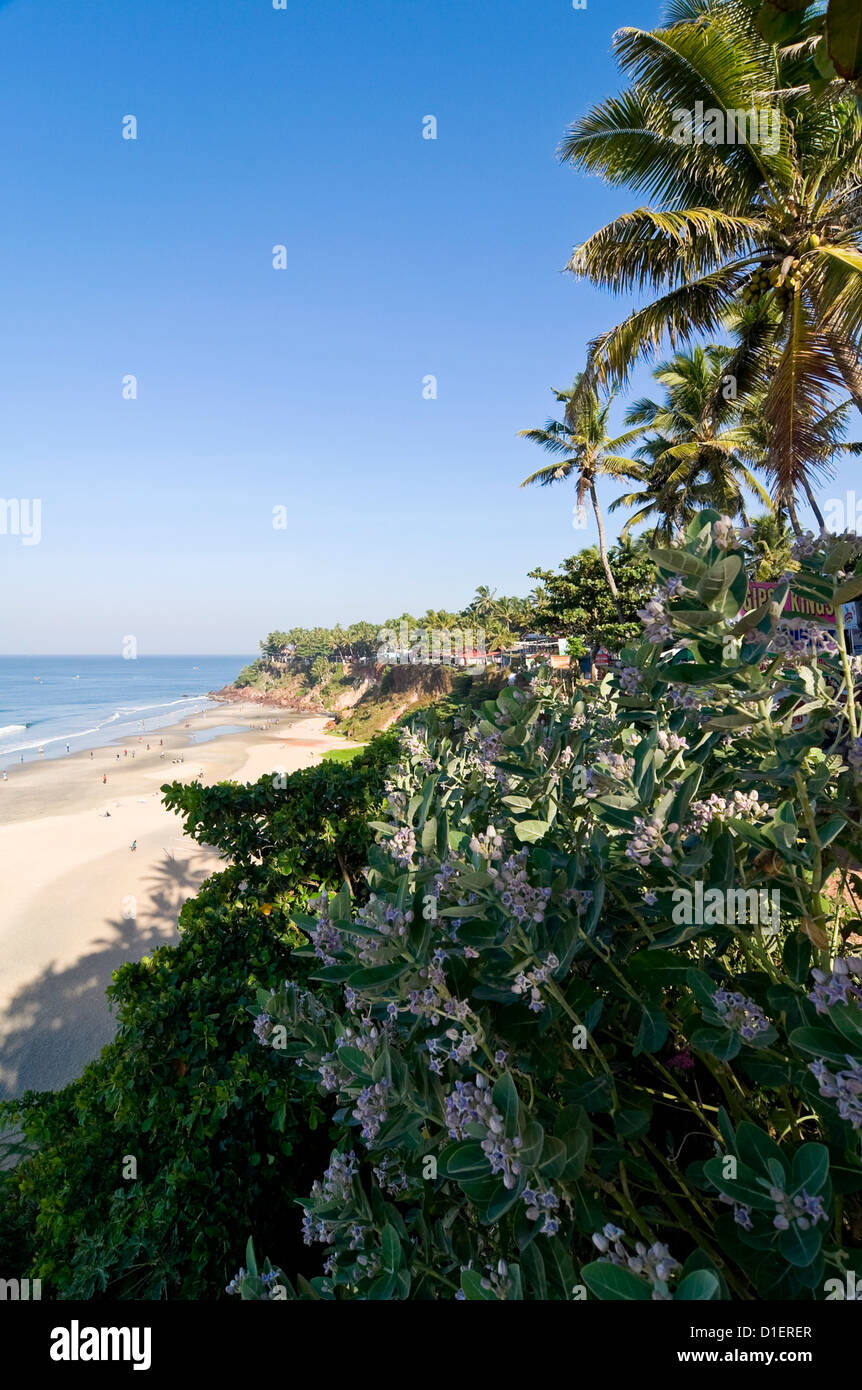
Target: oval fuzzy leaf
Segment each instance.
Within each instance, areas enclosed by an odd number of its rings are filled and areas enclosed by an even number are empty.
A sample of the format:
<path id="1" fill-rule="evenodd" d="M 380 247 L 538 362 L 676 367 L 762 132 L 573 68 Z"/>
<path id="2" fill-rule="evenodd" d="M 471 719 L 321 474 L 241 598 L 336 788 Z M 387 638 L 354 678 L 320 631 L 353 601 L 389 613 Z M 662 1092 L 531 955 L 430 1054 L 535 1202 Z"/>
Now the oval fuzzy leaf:
<path id="1" fill-rule="evenodd" d="M 596 1261 L 581 1268 L 581 1278 L 589 1290 L 597 1298 L 603 1301 L 651 1301 L 652 1296 L 651 1287 L 625 1267 L 602 1261 Z"/>

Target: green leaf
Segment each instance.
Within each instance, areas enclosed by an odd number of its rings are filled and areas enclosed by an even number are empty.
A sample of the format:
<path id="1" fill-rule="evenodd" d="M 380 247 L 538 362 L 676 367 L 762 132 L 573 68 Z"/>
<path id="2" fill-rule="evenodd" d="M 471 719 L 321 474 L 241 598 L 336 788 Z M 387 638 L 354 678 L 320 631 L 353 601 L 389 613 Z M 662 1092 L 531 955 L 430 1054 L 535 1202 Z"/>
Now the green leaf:
<path id="1" fill-rule="evenodd" d="M 534 843 L 542 838 L 550 828 L 550 822 L 541 820 L 532 819 L 515 823 L 514 828 L 515 837 L 522 843 Z"/>
<path id="2" fill-rule="evenodd" d="M 679 623 L 692 628 L 707 628 L 716 626 L 722 623 L 724 619 L 722 613 L 709 610 L 689 610 L 673 609 L 670 616 L 675 623 Z"/>
<path id="3" fill-rule="evenodd" d="M 401 1243 L 395 1230 L 391 1224 L 387 1224 L 383 1229 L 381 1240 L 383 1255 L 383 1266 L 386 1271 L 393 1273 L 400 1267 L 402 1256 Z"/>
<path id="4" fill-rule="evenodd" d="M 708 571 L 706 563 L 683 549 L 662 547 L 650 549 L 649 554 L 651 559 L 660 567 L 674 574 L 680 574 L 699 580 Z"/>
<path id="5" fill-rule="evenodd" d="M 437 821 L 435 817 L 431 816 L 426 820 L 421 833 L 421 848 L 425 854 L 430 854 L 436 849 L 437 839 Z"/>
<path id="6" fill-rule="evenodd" d="M 365 1077 L 370 1077 L 371 1071 L 371 1059 L 358 1048 L 348 1045 L 338 1047 L 337 1054 L 338 1059 L 349 1071 L 358 1076 Z"/>
<path id="7" fill-rule="evenodd" d="M 846 1063 L 846 1043 L 834 1033 L 824 1028 L 816 1027 L 803 1027 L 792 1030 L 788 1038 L 793 1047 L 816 1057 L 822 1057 L 828 1061 L 838 1063 L 843 1067 Z"/>
<path id="8" fill-rule="evenodd" d="M 603 1301 L 651 1301 L 652 1295 L 651 1287 L 624 1266 L 617 1266 L 604 1261 L 597 1261 L 581 1267 L 581 1278 L 589 1290 L 597 1298 Z"/>
<path id="9" fill-rule="evenodd" d="M 495 1106 L 501 1113 L 503 1118 L 505 1135 L 512 1138 L 519 1133 L 518 1123 L 520 1104 L 518 1095 L 512 1075 L 507 1071 L 498 1080 L 495 1084 L 492 1093 L 492 1099 Z"/>
<path id="10" fill-rule="evenodd" d="M 680 1281 L 674 1296 L 674 1301 L 706 1301 L 718 1299 L 720 1295 L 720 1288 L 719 1281 L 716 1275 L 710 1271 L 701 1269 L 689 1273 Z"/>
<path id="11" fill-rule="evenodd" d="M 633 1056 L 638 1056 L 644 1053 L 653 1054 L 660 1050 L 667 1038 L 669 1030 L 668 1021 L 661 1005 L 651 1007 L 643 1006 L 640 1023 L 633 1051 Z"/>
<path id="12" fill-rule="evenodd" d="M 369 989 L 392 983 L 405 973 L 409 967 L 408 963 L 402 960 L 385 965 L 366 967 L 353 972 L 348 977 L 347 982 L 351 988 L 358 990 Z"/>
<path id="13" fill-rule="evenodd" d="M 799 1228 L 798 1223 L 793 1221 L 788 1229 L 780 1233 L 778 1247 L 784 1258 L 793 1266 L 802 1268 L 809 1265 L 819 1252 L 823 1237 L 821 1231 L 813 1226 L 804 1231 Z"/>
<path id="14" fill-rule="evenodd" d="M 389 1301 L 396 1286 L 397 1281 L 394 1273 L 383 1271 L 368 1290 L 368 1299 L 372 1301 Z"/>
<path id="15" fill-rule="evenodd" d="M 785 1180 L 788 1172 L 788 1164 L 778 1144 L 767 1134 L 757 1126 L 744 1120 L 737 1128 L 737 1145 L 740 1158 L 752 1168 L 765 1175 L 769 1174 L 768 1164 L 770 1160 L 777 1162 Z"/>
<path id="16" fill-rule="evenodd" d="M 792 1186 L 790 1195 L 795 1195 L 804 1188 L 812 1196 L 818 1194 L 826 1184 L 829 1173 L 829 1151 L 823 1144 L 808 1141 L 794 1154 L 791 1178 Z"/>
<path id="17" fill-rule="evenodd" d="M 438 1159 L 438 1175 L 461 1182 L 474 1178 L 486 1178 L 490 1172 L 489 1161 L 478 1141 L 457 1141 L 444 1148 Z"/>
<path id="18" fill-rule="evenodd" d="M 472 1269 L 464 1269 L 461 1273 L 461 1289 L 467 1301 L 499 1301 L 492 1287 L 488 1284 L 483 1283 L 482 1276 L 476 1271 Z"/>
<path id="19" fill-rule="evenodd" d="M 811 959 L 811 943 L 807 936 L 801 933 L 788 936 L 783 951 L 783 964 L 793 982 L 797 984 L 804 984 L 808 977 Z"/>
<path id="20" fill-rule="evenodd" d="M 717 1156 L 706 1161 L 703 1167 L 703 1172 L 708 1179 L 719 1191 L 730 1197 L 736 1203 L 753 1207 L 758 1210 L 775 1214 L 775 1204 L 769 1196 L 766 1189 L 758 1183 L 758 1173 L 740 1160 L 737 1166 L 737 1177 L 732 1179 L 724 1177 L 725 1158 Z"/>

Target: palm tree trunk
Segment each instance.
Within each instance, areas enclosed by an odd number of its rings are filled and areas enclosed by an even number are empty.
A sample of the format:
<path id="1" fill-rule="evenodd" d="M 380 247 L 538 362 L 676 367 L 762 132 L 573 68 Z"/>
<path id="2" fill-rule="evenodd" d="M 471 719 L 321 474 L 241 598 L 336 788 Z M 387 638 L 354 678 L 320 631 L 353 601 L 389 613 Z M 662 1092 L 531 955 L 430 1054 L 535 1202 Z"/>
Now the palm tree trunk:
<path id="1" fill-rule="evenodd" d="M 821 531 L 825 530 L 825 522 L 808 479 L 803 473 L 801 481 L 811 507 L 814 513 Z"/>
<path id="2" fill-rule="evenodd" d="M 797 537 L 803 534 L 801 525 L 800 525 L 796 511 L 795 502 L 791 494 L 786 497 L 786 505 L 792 528 Z"/>
<path id="3" fill-rule="evenodd" d="M 597 527 L 600 556 L 610 590 L 619 611 L 620 607 L 618 589 L 609 562 L 607 551 L 602 517 L 596 495 L 594 482 L 590 482 L 589 491 Z"/>
<path id="4" fill-rule="evenodd" d="M 828 332 L 827 337 L 829 346 L 849 392 L 860 412 L 862 412 L 862 369 L 857 354 L 844 338 L 834 332 Z"/>

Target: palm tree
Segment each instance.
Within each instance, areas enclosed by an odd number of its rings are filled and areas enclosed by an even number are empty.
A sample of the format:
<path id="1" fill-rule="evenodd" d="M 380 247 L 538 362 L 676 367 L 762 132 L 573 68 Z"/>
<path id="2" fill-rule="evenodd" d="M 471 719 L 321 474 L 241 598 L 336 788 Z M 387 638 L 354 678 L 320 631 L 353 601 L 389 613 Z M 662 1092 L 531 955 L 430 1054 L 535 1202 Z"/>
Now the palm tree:
<path id="1" fill-rule="evenodd" d="M 520 436 L 531 440 L 556 457 L 558 462 L 544 467 L 528 476 L 520 486 L 550 485 L 574 475 L 576 482 L 576 505 L 582 509 L 585 498 L 589 497 L 597 527 L 600 555 L 610 591 L 616 602 L 619 597 L 617 586 L 609 563 L 602 515 L 596 493 L 595 481 L 599 475 L 629 476 L 627 471 L 637 467 L 636 462 L 620 455 L 618 451 L 639 437 L 641 431 L 636 429 L 615 437 L 608 435 L 608 419 L 613 396 L 601 401 L 595 390 L 580 390 L 580 378 L 569 391 L 554 391 L 555 399 L 565 407 L 565 420 L 548 419 L 543 428 L 519 431 Z"/>
<path id="2" fill-rule="evenodd" d="M 792 558 L 793 534 L 788 531 L 783 518 L 772 512 L 753 518 L 751 525 L 752 534 L 746 543 L 746 548 L 751 556 L 754 566 L 754 578 L 761 581 L 774 580 L 799 565 Z"/>
<path id="3" fill-rule="evenodd" d="M 478 585 L 473 599 L 465 611 L 467 615 L 483 619 L 487 619 L 496 614 L 497 607 L 496 592 L 485 585 Z"/>
<path id="4" fill-rule="evenodd" d="M 598 106 L 571 127 L 560 148 L 561 158 L 577 169 L 600 173 L 607 182 L 640 190 L 660 202 L 617 217 L 575 249 L 567 269 L 606 290 L 647 292 L 647 301 L 590 344 L 580 392 L 624 385 L 636 360 L 654 353 L 666 340 L 675 348 L 719 329 L 730 308 L 751 308 L 747 354 L 763 380 L 769 463 L 779 501 L 791 508 L 819 446 L 813 426 L 830 408 L 835 390 L 843 385 L 862 410 L 862 124 L 851 97 L 813 101 L 806 84 L 804 51 L 768 44 L 757 32 L 753 12 L 743 0 L 670 0 L 663 30 L 621 29 L 614 38 L 618 61 L 634 85 Z"/>
<path id="5" fill-rule="evenodd" d="M 496 616 L 503 627 L 511 631 L 517 631 L 528 626 L 528 620 L 525 603 L 522 599 L 515 597 L 502 597 L 497 601 L 496 610 Z"/>
<path id="6" fill-rule="evenodd" d="M 662 403 L 646 398 L 633 402 L 626 414 L 626 423 L 652 433 L 634 453 L 644 466 L 634 476 L 644 483 L 643 490 L 617 500 L 611 509 L 624 505 L 640 508 L 623 529 L 624 536 L 634 524 L 654 512 L 660 517 L 655 534 L 667 537 L 690 520 L 705 503 L 747 523 L 745 488 L 756 494 L 763 504 L 770 507 L 770 499 L 744 458 L 754 453 L 747 424 L 735 390 L 731 391 L 726 367 L 733 353 L 729 347 L 710 346 L 679 353 L 655 369 L 652 376 L 665 389 Z"/>

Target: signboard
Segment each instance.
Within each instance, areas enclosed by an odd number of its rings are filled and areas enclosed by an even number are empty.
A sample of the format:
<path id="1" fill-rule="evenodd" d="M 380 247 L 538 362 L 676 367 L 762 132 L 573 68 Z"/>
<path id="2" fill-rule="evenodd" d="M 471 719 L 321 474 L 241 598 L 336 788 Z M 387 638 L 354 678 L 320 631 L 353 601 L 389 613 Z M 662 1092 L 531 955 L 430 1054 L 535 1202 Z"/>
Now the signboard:
<path id="1" fill-rule="evenodd" d="M 828 626 L 836 627 L 836 615 L 833 605 L 819 603 L 792 593 L 787 594 L 782 615 L 782 621 L 786 622 L 794 620 L 811 621 L 818 621 Z M 775 582 L 749 580 L 748 593 L 745 605 L 745 611 L 750 611 L 762 605 L 770 596 L 777 586 Z"/>

